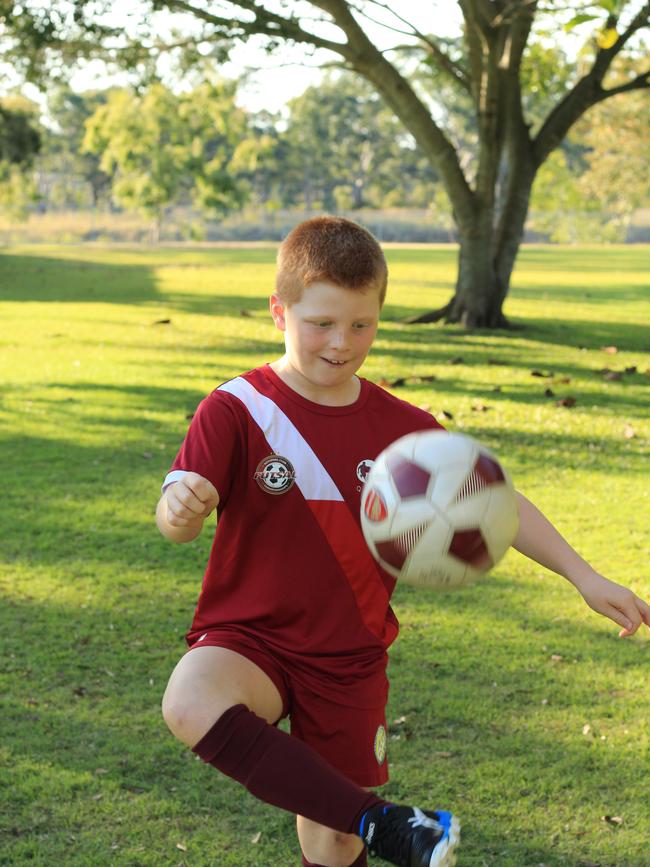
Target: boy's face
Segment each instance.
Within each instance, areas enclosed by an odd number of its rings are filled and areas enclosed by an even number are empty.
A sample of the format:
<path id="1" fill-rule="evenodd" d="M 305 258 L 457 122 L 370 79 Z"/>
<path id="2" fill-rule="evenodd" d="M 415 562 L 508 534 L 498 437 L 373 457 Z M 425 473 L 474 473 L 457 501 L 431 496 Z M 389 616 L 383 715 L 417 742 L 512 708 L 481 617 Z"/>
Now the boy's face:
<path id="1" fill-rule="evenodd" d="M 339 397 L 344 401 L 350 390 L 352 378 L 365 359 L 376 334 L 380 311 L 379 294 L 375 288 L 363 292 L 344 289 L 332 284 L 319 282 L 309 285 L 298 302 L 286 306 L 275 294 L 271 296 L 270 309 L 277 328 L 284 332 L 286 351 L 282 366 L 284 377 L 298 392 L 318 402 L 328 402 Z"/>

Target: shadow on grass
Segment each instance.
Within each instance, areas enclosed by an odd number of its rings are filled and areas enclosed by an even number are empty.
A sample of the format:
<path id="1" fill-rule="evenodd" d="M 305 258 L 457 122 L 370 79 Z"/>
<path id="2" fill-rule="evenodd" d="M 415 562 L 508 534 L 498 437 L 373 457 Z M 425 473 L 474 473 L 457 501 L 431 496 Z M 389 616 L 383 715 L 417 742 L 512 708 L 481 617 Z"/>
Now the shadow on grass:
<path id="1" fill-rule="evenodd" d="M 552 708 L 593 708 L 594 698 L 584 671 L 614 671 L 626 662 L 626 647 L 615 650 L 598 629 L 575 625 L 568 640 L 563 628 L 528 610 L 521 612 L 503 605 L 508 583 L 502 581 L 494 594 L 482 593 L 477 622 L 495 621 L 495 643 L 509 639 L 508 671 L 496 667 L 504 655 L 461 637 L 445 617 L 475 610 L 478 602 L 468 594 L 437 596 L 437 646 L 422 654 L 422 635 L 405 628 L 396 648 L 398 676 L 417 673 L 418 692 L 411 692 L 413 736 L 400 751 L 399 772 L 385 790 L 386 797 L 433 798 L 432 789 L 443 786 L 462 802 L 462 789 L 474 784 L 472 813 L 480 800 L 484 815 L 465 823 L 466 849 L 491 866 L 579 865 L 578 848 L 566 834 L 562 845 L 541 846 L 526 827 L 512 839 L 503 834 L 513 823 L 512 816 L 496 822 L 502 797 L 510 803 L 515 793 L 531 813 L 544 814 L 546 798 L 560 799 L 579 808 L 584 789 L 598 793 L 593 803 L 615 797 L 621 777 L 626 778 L 626 798 L 633 798 L 644 776 L 643 762 L 602 749 L 576 732 L 532 730 L 529 724 L 541 715 L 539 696 L 552 693 Z M 93 603 L 83 610 L 72 604 L 9 599 L 0 616 L 3 639 L 18 634 L 3 657 L 2 672 L 13 680 L 11 701 L 1 698 L 4 750 L 35 777 L 76 781 L 66 795 L 83 809 L 99 791 L 107 799 L 118 792 L 150 797 L 156 813 L 176 812 L 171 800 L 213 816 L 220 824 L 245 823 L 253 802 L 239 788 L 199 764 L 168 735 L 159 714 L 160 694 L 183 645 L 168 625 L 181 618 L 176 607 L 163 597 L 155 601 L 137 594 L 107 608 Z M 571 645 L 582 663 L 562 681 L 556 679 L 543 642 L 561 648 Z M 422 765 L 423 744 L 446 751 L 450 736 L 459 755 L 447 759 L 442 782 L 434 758 Z M 26 809 L 33 795 L 22 773 L 13 783 L 12 810 Z M 407 593 L 410 608 L 420 613 L 430 607 L 435 594 Z M 422 681 L 434 661 L 430 676 L 435 688 L 430 698 L 422 700 Z M 397 700 L 409 703 L 409 688 L 394 684 Z M 647 661 L 637 655 L 634 665 L 642 679 Z M 638 867 L 642 862 L 618 860 L 615 867 Z M 30 824 L 17 823 L 21 834 L 35 833 Z M 517 631 L 522 613 L 530 629 Z M 530 663 L 540 666 L 533 683 Z M 490 682 L 497 676 L 501 690 Z M 530 702 L 521 698 L 530 691 Z"/>

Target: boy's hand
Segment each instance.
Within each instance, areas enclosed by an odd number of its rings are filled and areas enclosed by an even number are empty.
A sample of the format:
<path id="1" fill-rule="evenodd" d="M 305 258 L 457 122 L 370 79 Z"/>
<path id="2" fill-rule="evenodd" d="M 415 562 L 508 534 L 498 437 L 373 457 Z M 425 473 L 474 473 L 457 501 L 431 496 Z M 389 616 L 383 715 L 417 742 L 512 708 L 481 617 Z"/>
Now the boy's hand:
<path id="1" fill-rule="evenodd" d="M 605 578 L 594 571 L 589 577 L 576 584 L 577 588 L 587 603 L 593 610 L 606 616 L 623 628 L 619 633 L 619 637 L 623 638 L 633 635 L 643 622 L 650 628 L 650 606 L 627 588 Z"/>
<path id="2" fill-rule="evenodd" d="M 168 523 L 174 527 L 185 527 L 204 520 L 213 510 L 219 502 L 219 496 L 215 487 L 208 479 L 194 472 L 188 472 L 182 479 L 174 483 L 166 490 L 165 495 L 167 507 L 166 516 Z"/>

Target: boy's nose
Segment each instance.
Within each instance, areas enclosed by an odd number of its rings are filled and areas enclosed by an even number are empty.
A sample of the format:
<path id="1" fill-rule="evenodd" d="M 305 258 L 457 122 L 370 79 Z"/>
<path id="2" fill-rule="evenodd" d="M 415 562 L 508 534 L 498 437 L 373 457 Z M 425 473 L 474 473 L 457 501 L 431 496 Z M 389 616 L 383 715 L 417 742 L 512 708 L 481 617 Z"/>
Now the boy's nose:
<path id="1" fill-rule="evenodd" d="M 339 329 L 333 329 L 331 335 L 330 344 L 332 348 L 340 349 L 345 347 L 347 339 L 345 329 L 341 328 Z"/>

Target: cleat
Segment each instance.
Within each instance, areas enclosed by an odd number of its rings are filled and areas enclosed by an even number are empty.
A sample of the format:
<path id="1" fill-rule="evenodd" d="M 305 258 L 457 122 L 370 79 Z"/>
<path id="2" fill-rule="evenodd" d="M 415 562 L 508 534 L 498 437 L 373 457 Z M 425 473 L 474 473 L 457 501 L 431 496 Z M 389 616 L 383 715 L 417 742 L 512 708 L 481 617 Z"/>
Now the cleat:
<path id="1" fill-rule="evenodd" d="M 378 856 L 399 867 L 453 867 L 456 863 L 455 850 L 459 842 L 461 824 L 449 811 L 424 811 L 418 808 L 388 805 L 374 807 L 367 811 L 362 818 L 359 834 L 365 842 L 370 854 Z"/>

